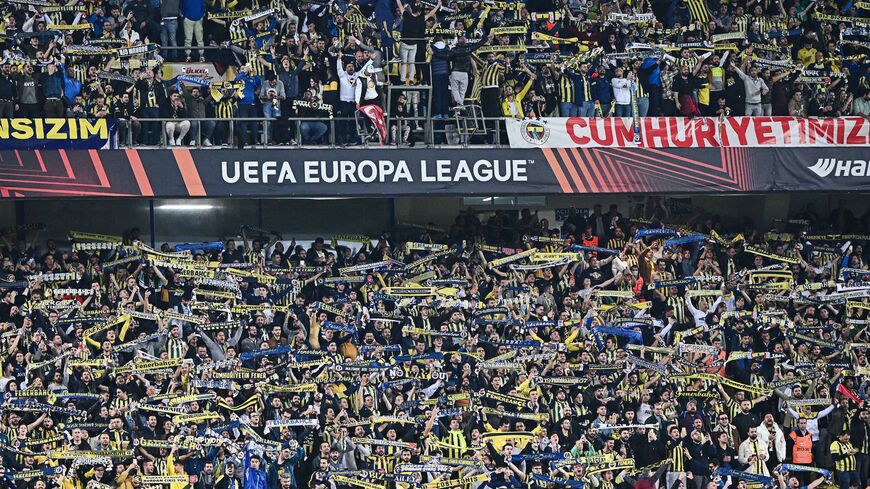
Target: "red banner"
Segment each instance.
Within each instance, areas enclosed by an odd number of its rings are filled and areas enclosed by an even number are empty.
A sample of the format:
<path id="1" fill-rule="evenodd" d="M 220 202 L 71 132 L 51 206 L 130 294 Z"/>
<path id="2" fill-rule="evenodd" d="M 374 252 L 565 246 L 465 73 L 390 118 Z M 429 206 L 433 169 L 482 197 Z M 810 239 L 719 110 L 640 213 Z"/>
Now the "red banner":
<path id="1" fill-rule="evenodd" d="M 563 118 L 508 120 L 507 127 L 511 147 L 520 148 L 641 147 L 665 148 L 824 146 L 870 146 L 870 121 L 860 117 L 832 118 L 758 117 L 696 118 L 639 118 L 641 138 L 639 145 L 634 142 L 634 126 L 632 118 Z"/>

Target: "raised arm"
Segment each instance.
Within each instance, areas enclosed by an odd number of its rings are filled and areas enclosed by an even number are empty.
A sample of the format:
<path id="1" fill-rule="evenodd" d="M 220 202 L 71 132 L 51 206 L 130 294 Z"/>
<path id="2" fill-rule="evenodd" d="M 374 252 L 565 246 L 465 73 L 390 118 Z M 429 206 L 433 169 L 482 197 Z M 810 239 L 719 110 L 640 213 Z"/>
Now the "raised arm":
<path id="1" fill-rule="evenodd" d="M 440 9 L 442 5 L 442 4 L 441 0 L 439 0 L 435 7 L 426 14 L 425 19 L 426 20 L 431 19 L 429 18 L 434 18 L 437 13 Z"/>

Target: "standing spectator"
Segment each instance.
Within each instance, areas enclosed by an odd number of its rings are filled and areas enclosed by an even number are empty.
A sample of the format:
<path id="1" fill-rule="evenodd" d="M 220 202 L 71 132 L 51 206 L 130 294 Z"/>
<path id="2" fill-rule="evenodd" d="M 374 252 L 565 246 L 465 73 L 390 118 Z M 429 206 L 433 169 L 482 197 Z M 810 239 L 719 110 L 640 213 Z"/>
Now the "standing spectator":
<path id="1" fill-rule="evenodd" d="M 0 68 L 0 118 L 13 118 L 15 110 L 16 90 L 15 80 L 11 77 L 11 64 L 3 64 Z"/>
<path id="2" fill-rule="evenodd" d="M 186 58 L 186 62 L 191 62 L 191 52 L 190 48 L 195 37 L 197 46 L 203 47 L 203 21 L 206 11 L 205 0 L 180 0 L 180 12 L 184 18 L 183 22 L 185 39 L 184 43 Z M 203 61 L 204 50 L 199 49 L 199 60 Z"/>
<path id="3" fill-rule="evenodd" d="M 676 110 L 687 117 L 695 117 L 700 116 L 700 112 L 694 99 L 692 94 L 696 86 L 696 77 L 688 71 L 690 71 L 688 65 L 682 65 L 679 69 L 679 73 L 674 79 L 672 87 Z"/>
<path id="4" fill-rule="evenodd" d="M 439 0 L 435 7 L 424 16 L 421 2 L 413 2 L 409 8 L 400 0 L 396 0 L 399 14 L 402 18 L 401 39 L 399 51 L 400 65 L 399 64 L 400 81 L 406 85 L 414 84 L 416 72 L 417 47 L 425 41 L 425 23 L 427 19 L 433 18 L 441 7 L 441 0 Z"/>
<path id="5" fill-rule="evenodd" d="M 238 82 L 243 82 L 242 96 L 238 105 L 238 118 L 255 118 L 259 117 L 256 105 L 258 92 L 262 83 L 261 77 L 251 74 L 251 69 L 250 65 L 245 65 L 240 68 L 240 72 L 233 81 Z M 257 121 L 242 121 L 236 126 L 239 131 L 238 136 L 240 145 L 251 144 L 257 144 L 259 133 Z"/>
<path id="6" fill-rule="evenodd" d="M 640 117 L 647 117 L 650 106 L 650 99 L 649 94 L 650 86 L 647 81 L 649 77 L 649 69 L 642 69 L 643 63 L 641 59 L 633 61 L 631 70 L 634 80 L 632 84 L 632 94 L 635 98 L 635 102 L 637 114 L 631 114 Z"/>
<path id="7" fill-rule="evenodd" d="M 356 80 L 354 63 L 348 63 L 342 67 L 342 61 L 339 57 L 336 67 L 339 79 L 339 90 L 340 94 L 338 110 L 339 117 L 346 118 L 353 118 L 356 111 L 356 91 L 354 85 Z M 336 138 L 336 143 L 341 144 L 348 144 L 352 142 L 358 143 L 358 137 L 353 129 L 355 125 L 354 121 L 345 120 L 338 123 L 340 129 Z"/>
<path id="8" fill-rule="evenodd" d="M 484 45 L 487 41 L 493 39 L 491 33 L 489 38 L 483 38 L 472 44 L 468 44 L 465 35 L 460 35 L 457 40 L 457 44 L 452 49 L 450 77 L 449 76 L 450 90 L 453 101 L 456 105 L 461 106 L 465 104 L 465 98 L 469 83 L 469 77 L 468 73 L 471 68 L 471 54 L 476 50 Z"/>
<path id="9" fill-rule="evenodd" d="M 281 113 L 281 118 L 282 126 L 287 129 L 278 135 L 277 142 L 290 142 L 295 136 L 296 125 L 289 123 L 288 118 L 294 112 L 292 103 L 300 98 L 300 75 L 306 68 L 311 69 L 314 65 L 305 60 L 297 60 L 294 65 L 288 54 L 280 58 L 280 63 L 273 62 L 273 69 L 279 81 L 283 84 L 285 92 L 285 98 L 282 102 Z M 273 60 L 279 60 L 272 47 L 273 52 L 272 56 Z"/>
<path id="10" fill-rule="evenodd" d="M 855 98 L 853 102 L 853 106 L 852 110 L 854 115 L 862 117 L 866 119 L 870 120 L 870 88 L 863 93 L 863 96 Z"/>
<path id="11" fill-rule="evenodd" d="M 127 144 L 128 142 L 137 143 L 141 132 L 141 124 L 135 115 L 135 108 L 129 93 L 124 92 L 120 96 L 112 105 L 112 117 L 119 120 L 119 141 L 123 144 Z"/>
<path id="12" fill-rule="evenodd" d="M 237 99 L 238 101 L 238 90 L 222 89 L 220 98 L 215 102 L 215 115 L 216 121 L 214 134 L 215 144 L 231 144 L 232 136 L 235 136 L 241 142 L 241 134 L 236 130 L 234 135 L 229 135 L 230 129 L 230 120 L 237 116 L 238 112 Z"/>
<path id="13" fill-rule="evenodd" d="M 577 72 L 568 69 L 564 73 L 574 81 L 576 114 L 579 117 L 595 117 L 595 107 L 591 88 L 592 84 L 589 74 L 590 63 L 584 61 L 580 63 Z"/>
<path id="14" fill-rule="evenodd" d="M 807 111 L 806 104 L 803 98 L 803 93 L 800 91 L 795 91 L 790 100 L 788 104 L 788 115 L 795 117 L 807 117 Z"/>
<path id="15" fill-rule="evenodd" d="M 140 43 L 141 40 L 139 32 L 134 29 L 133 22 L 131 19 L 128 19 L 120 33 L 120 38 L 126 41 L 126 46 L 131 47 Z"/>
<path id="16" fill-rule="evenodd" d="M 44 71 L 40 74 L 39 83 L 42 94 L 45 101 L 43 105 L 44 116 L 48 118 L 55 118 L 63 116 L 64 107 L 62 99 L 63 95 L 63 87 L 64 79 L 63 74 L 59 72 L 57 64 L 53 63 L 46 66 Z"/>
<path id="17" fill-rule="evenodd" d="M 161 0 L 160 4 L 161 24 L 160 36 L 161 42 L 161 48 L 165 53 L 164 58 L 170 61 L 180 57 L 177 49 L 170 49 L 178 46 L 177 40 L 178 20 L 180 13 L 180 0 Z"/>
<path id="18" fill-rule="evenodd" d="M 632 95 L 632 87 L 635 81 L 634 73 L 630 72 L 624 78 L 624 69 L 618 66 L 615 70 L 615 75 L 611 80 L 611 84 L 613 88 L 615 101 L 616 103 L 614 117 L 632 117 L 632 107 L 631 103 Z"/>
<path id="19" fill-rule="evenodd" d="M 835 116 L 835 111 L 832 98 L 825 91 L 818 91 L 814 99 L 813 97 L 809 102 L 807 112 L 810 117 L 831 117 Z"/>
<path id="20" fill-rule="evenodd" d="M 767 95 L 769 91 L 767 84 L 759 76 L 759 72 L 758 68 L 754 66 L 749 68 L 749 75 L 732 63 L 735 71 L 744 82 L 745 92 L 745 108 L 744 115 L 749 116 L 759 116 L 763 115 L 762 104 L 762 97 Z M 744 67 L 748 61 L 748 57 L 744 63 Z"/>
<path id="21" fill-rule="evenodd" d="M 605 65 L 599 65 L 596 72 L 593 76 L 592 81 L 592 93 L 595 106 L 596 117 L 609 117 L 613 100 L 613 88 L 610 82 Z"/>
<path id="22" fill-rule="evenodd" d="M 135 88 L 138 92 L 139 96 L 139 117 L 143 119 L 157 119 L 160 117 L 160 108 L 165 106 L 167 98 L 165 88 L 155 77 L 155 70 L 146 69 L 141 73 L 140 78 L 135 84 Z M 143 133 L 143 143 L 146 145 L 155 145 L 159 142 L 161 123 L 156 120 L 142 122 Z"/>
<path id="23" fill-rule="evenodd" d="M 860 484 L 857 468 L 856 454 L 859 452 L 852 445 L 850 441 L 851 436 L 849 431 L 843 431 L 836 440 L 831 443 L 830 450 L 831 456 L 834 462 L 836 479 L 840 488 L 857 488 Z"/>
<path id="24" fill-rule="evenodd" d="M 266 143 L 277 142 L 273 140 L 273 134 L 276 128 L 279 134 L 283 136 L 286 132 L 286 128 L 282 122 L 282 104 L 286 97 L 283 83 L 276 77 L 274 73 L 269 73 L 267 77 L 267 82 L 261 85 L 259 94 L 259 98 L 262 104 L 264 117 L 270 119 L 268 128 L 266 132 Z"/>
<path id="25" fill-rule="evenodd" d="M 553 65 L 553 72 L 558 82 L 559 117 L 577 117 L 579 114 L 579 109 L 576 103 L 576 89 L 574 79 L 562 71 L 565 68 L 558 69 Z"/>
<path id="26" fill-rule="evenodd" d="M 207 109 L 210 105 L 209 100 L 202 96 L 202 88 L 195 86 L 188 90 L 184 90 L 185 100 L 185 106 L 187 110 L 187 116 L 191 119 L 207 119 Z M 199 143 L 207 147 L 212 145 L 211 139 L 215 126 L 215 121 L 211 120 L 191 120 L 191 144 Z"/>
<path id="27" fill-rule="evenodd" d="M 866 408 L 862 407 L 858 409 L 858 417 L 853 416 L 851 420 L 849 429 L 850 433 L 850 441 L 858 450 L 856 457 L 858 477 L 861 483 L 861 487 L 866 487 L 870 468 L 870 413 Z"/>
<path id="28" fill-rule="evenodd" d="M 401 92 L 395 103 L 391 105 L 392 112 L 390 115 L 395 122 L 390 127 L 391 133 L 390 138 L 394 145 L 398 145 L 400 141 L 404 144 L 409 144 L 413 147 L 413 143 L 410 139 L 411 127 L 408 121 L 404 120 L 408 117 L 408 110 L 407 97 Z M 399 138 L 399 131 L 401 131 L 401 138 Z"/>
<path id="29" fill-rule="evenodd" d="M 130 21 L 134 31 L 137 33 L 138 38 L 140 34 L 149 39 L 159 39 L 159 32 L 155 32 L 155 19 L 159 12 L 156 4 L 153 6 L 149 0 L 133 0 L 125 6 L 126 20 Z"/>
<path id="30" fill-rule="evenodd" d="M 670 62 L 664 61 L 661 65 L 661 106 L 660 113 L 655 115 L 659 115 L 667 117 L 671 117 L 677 115 L 676 102 L 676 93 L 673 88 L 675 77 L 679 74 L 678 70 L 675 70 Z"/>
<path id="31" fill-rule="evenodd" d="M 17 113 L 19 117 L 33 118 L 44 117 L 39 108 L 37 93 L 38 81 L 32 65 L 26 65 L 20 74 L 15 74 L 14 77 L 16 83 L 17 103 Z"/>
<path id="32" fill-rule="evenodd" d="M 446 45 L 441 35 L 436 35 L 433 43 L 431 47 L 432 52 L 431 61 L 432 87 L 432 117 L 436 119 L 448 118 L 449 96 L 449 84 L 451 51 Z"/>
<path id="33" fill-rule="evenodd" d="M 73 101 L 81 92 L 82 88 L 82 82 L 76 78 L 76 73 L 73 65 L 67 66 L 63 64 L 61 66 L 61 72 L 63 73 L 64 83 L 64 89 L 63 91 L 67 104 L 71 105 Z"/>
<path id="34" fill-rule="evenodd" d="M 545 97 L 544 112 L 544 116 L 550 116 L 554 115 L 557 105 L 558 89 L 557 82 L 553 74 L 555 70 L 551 65 L 545 65 L 541 67 L 539 78 L 536 79 L 535 90 L 539 95 Z"/>
<path id="35" fill-rule="evenodd" d="M 503 116 L 521 119 L 525 117 L 522 104 L 523 100 L 529 91 L 536 77 L 524 64 L 522 69 L 525 69 L 529 77 L 522 89 L 516 91 L 513 87 L 509 86 L 505 87 L 505 97 L 502 103 L 502 110 Z"/>

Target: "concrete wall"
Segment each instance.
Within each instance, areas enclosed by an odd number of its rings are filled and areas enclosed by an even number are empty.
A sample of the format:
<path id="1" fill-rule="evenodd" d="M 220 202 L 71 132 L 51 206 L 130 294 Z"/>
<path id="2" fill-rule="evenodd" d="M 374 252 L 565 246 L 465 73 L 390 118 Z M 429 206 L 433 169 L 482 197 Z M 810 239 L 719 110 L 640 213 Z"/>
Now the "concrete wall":
<path id="1" fill-rule="evenodd" d="M 237 236 L 241 225 L 257 225 L 283 233 L 285 239 L 298 238 L 328 237 L 336 233 L 365 233 L 374 236 L 398 223 L 435 224 L 448 229 L 460 211 L 467 208 L 461 197 L 418 197 L 414 198 L 334 199 L 240 199 L 154 200 L 155 216 L 155 242 L 202 241 Z M 20 222 L 42 222 L 48 226 L 42 237 L 63 238 L 68 230 L 75 230 L 111 234 L 121 234 L 133 227 L 139 227 L 146 241 L 150 239 L 149 201 L 144 199 L 128 200 L 67 200 L 0 201 L 0 228 L 12 226 Z M 805 209 L 808 203 L 813 203 L 821 216 L 826 216 L 843 198 L 858 218 L 870 210 L 870 196 L 863 194 L 784 193 L 768 195 L 711 195 L 673 196 L 690 200 L 691 205 L 719 218 L 728 225 L 738 226 L 747 221 L 764 228 L 776 219 L 784 219 Z M 592 209 L 597 202 L 605 207 L 616 203 L 623 215 L 628 215 L 632 207 L 647 198 L 622 195 L 561 195 L 546 197 L 543 206 L 474 206 L 484 220 L 497 209 L 517 210 L 527 207 L 557 227 L 553 209 L 571 207 Z M 195 204 L 212 206 L 203 210 L 166 209 L 164 205 Z"/>
<path id="2" fill-rule="evenodd" d="M 672 196 L 691 200 L 691 205 L 718 216 L 727 225 L 739 225 L 748 220 L 756 225 L 767 225 L 775 219 L 783 219 L 796 212 L 805 208 L 807 202 L 814 202 L 819 212 L 827 212 L 829 200 L 836 207 L 836 198 L 815 194 L 774 194 L 770 195 L 715 195 Z M 432 222 L 443 227 L 449 226 L 459 211 L 465 209 L 461 197 L 440 197 L 436 198 L 396 198 L 396 217 L 399 222 L 410 221 L 417 223 L 427 223 Z M 539 218 L 547 218 L 551 224 L 556 223 L 554 209 L 571 207 L 586 208 L 591 212 L 595 204 L 601 204 L 605 210 L 612 204 L 616 204 L 623 215 L 629 215 L 631 210 L 636 204 L 645 202 L 645 196 L 611 195 L 559 195 L 546 197 L 546 205 L 541 207 L 527 206 L 518 206 L 519 209 L 526 207 L 533 211 L 537 210 Z M 857 195 L 850 198 L 850 202 L 855 204 L 856 214 L 861 215 L 870 207 L 870 197 Z M 475 206 L 476 210 L 484 213 L 493 212 L 497 209 L 516 209 L 511 207 L 497 206 L 491 207 Z"/>
<path id="3" fill-rule="evenodd" d="M 156 243 L 186 241 L 208 241 L 237 236 L 242 225 L 254 225 L 284 233 L 289 240 L 295 232 L 303 236 L 323 235 L 327 237 L 333 233 L 379 233 L 391 227 L 391 203 L 389 199 L 305 200 L 200 199 L 196 200 L 176 200 L 154 199 L 155 218 L 154 235 Z M 71 230 L 120 235 L 134 227 L 139 227 L 143 238 L 148 242 L 151 232 L 148 199 L 131 200 L 38 200 L 13 203 L 3 202 L 0 208 L 0 222 L 6 223 L 2 227 L 15 223 L 15 205 L 24 222 L 41 222 L 48 225 L 42 237 L 62 238 Z M 164 207 L 164 205 L 192 204 L 211 206 L 207 209 L 190 210 Z"/>

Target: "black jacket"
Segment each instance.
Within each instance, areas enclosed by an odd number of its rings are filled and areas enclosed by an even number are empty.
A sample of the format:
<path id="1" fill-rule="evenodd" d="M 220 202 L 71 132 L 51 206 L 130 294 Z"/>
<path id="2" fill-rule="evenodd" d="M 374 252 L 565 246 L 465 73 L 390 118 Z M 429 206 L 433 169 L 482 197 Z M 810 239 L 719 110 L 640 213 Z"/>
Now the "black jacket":
<path id="1" fill-rule="evenodd" d="M 456 45 L 453 49 L 452 47 L 451 64 L 452 71 L 465 72 L 470 71 L 471 55 L 474 51 L 486 43 L 486 38 L 482 38 L 477 42 L 472 44 Z"/>

